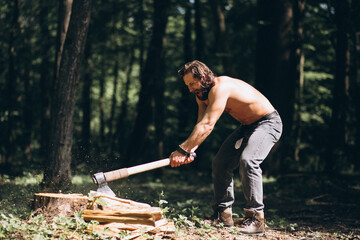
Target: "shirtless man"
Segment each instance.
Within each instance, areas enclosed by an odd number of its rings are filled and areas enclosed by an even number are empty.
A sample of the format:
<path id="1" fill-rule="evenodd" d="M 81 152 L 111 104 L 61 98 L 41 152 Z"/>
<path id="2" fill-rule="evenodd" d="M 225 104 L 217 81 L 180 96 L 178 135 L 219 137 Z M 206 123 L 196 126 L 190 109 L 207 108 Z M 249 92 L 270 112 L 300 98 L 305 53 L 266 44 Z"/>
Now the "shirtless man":
<path id="1" fill-rule="evenodd" d="M 190 153 L 194 152 L 198 147 L 209 135 L 223 112 L 227 112 L 241 124 L 224 142 L 212 163 L 212 175 L 214 187 L 214 198 L 215 202 L 213 206 L 214 211 L 213 224 L 222 223 L 226 226 L 233 226 L 232 211 L 232 206 L 234 202 L 233 171 L 239 167 L 246 207 L 244 208 L 245 218 L 241 226 L 241 232 L 248 234 L 263 234 L 265 230 L 262 178 L 261 164 L 280 137 L 282 132 L 282 122 L 278 113 L 267 99 L 252 86 L 241 80 L 225 76 L 215 76 L 211 70 L 203 63 L 196 60 L 187 64 L 179 70 L 179 75 L 192 93 L 196 95 L 196 101 L 198 105 L 198 120 L 191 134 L 170 156 L 172 167 L 177 167 L 183 164 L 188 164 L 194 160 Z"/>

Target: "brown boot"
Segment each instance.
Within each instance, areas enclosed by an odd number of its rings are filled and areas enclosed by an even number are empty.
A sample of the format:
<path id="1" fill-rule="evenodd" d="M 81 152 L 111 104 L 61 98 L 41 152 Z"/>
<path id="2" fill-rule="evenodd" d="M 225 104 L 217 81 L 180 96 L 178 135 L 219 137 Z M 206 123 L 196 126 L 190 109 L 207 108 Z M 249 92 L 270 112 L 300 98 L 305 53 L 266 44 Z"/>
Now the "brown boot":
<path id="1" fill-rule="evenodd" d="M 232 208 L 230 207 L 226 208 L 219 208 L 214 210 L 214 214 L 212 217 L 212 225 L 217 225 L 221 223 L 226 227 L 229 227 L 234 226 L 234 222 L 232 216 Z"/>
<path id="2" fill-rule="evenodd" d="M 265 225 L 264 212 L 260 212 L 253 210 L 248 209 L 244 209 L 245 215 L 245 219 L 241 226 L 240 227 L 240 232 L 245 234 L 252 235 L 263 235 L 265 232 Z"/>

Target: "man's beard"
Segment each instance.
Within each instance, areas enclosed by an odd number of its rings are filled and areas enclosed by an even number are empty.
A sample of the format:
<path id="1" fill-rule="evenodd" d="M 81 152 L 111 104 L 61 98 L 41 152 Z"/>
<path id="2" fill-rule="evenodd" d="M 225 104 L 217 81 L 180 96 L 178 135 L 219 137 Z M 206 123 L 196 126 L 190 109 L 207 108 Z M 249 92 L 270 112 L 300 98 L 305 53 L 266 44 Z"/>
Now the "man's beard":
<path id="1" fill-rule="evenodd" d="M 201 88 L 201 89 L 194 92 L 195 96 L 201 101 L 204 101 L 208 99 L 208 95 L 210 90 L 211 90 L 211 87 L 207 87 L 209 88 Z M 202 93 L 200 94 L 195 94 L 197 93 Z"/>

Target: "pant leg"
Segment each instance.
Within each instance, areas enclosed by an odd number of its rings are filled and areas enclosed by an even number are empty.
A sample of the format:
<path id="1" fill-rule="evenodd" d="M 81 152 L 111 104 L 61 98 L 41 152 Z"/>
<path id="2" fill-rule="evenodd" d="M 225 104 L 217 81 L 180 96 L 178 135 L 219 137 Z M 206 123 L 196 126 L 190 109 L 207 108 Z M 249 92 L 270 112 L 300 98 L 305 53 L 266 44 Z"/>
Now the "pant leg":
<path id="1" fill-rule="evenodd" d="M 280 117 L 278 116 L 274 118 L 262 121 L 253 126 L 248 126 L 252 128 L 249 135 L 245 137 L 243 144 L 244 148 L 240 156 L 240 174 L 243 187 L 243 191 L 246 204 L 246 208 L 258 211 L 262 211 L 264 207 L 263 200 L 263 193 L 262 172 L 260 165 L 267 156 L 274 145 L 280 138 L 282 131 L 282 125 Z"/>
<path id="2" fill-rule="evenodd" d="M 240 153 L 234 146 L 236 142 L 241 136 L 242 128 L 240 127 L 229 136 L 227 138 L 221 146 L 213 161 L 212 166 L 212 178 L 213 180 L 215 207 L 223 208 L 231 206 L 234 202 L 233 175 L 234 170 L 239 166 L 239 159 Z"/>

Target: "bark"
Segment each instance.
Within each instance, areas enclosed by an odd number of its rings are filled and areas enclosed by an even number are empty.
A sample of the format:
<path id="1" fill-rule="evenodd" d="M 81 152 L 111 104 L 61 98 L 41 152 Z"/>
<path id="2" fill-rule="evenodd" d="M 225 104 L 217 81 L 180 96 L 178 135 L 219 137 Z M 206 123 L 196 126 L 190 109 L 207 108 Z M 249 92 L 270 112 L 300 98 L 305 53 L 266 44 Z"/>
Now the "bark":
<path id="1" fill-rule="evenodd" d="M 73 217 L 75 213 L 85 210 L 88 204 L 88 197 L 81 194 L 72 194 L 50 193 L 36 193 L 34 196 L 33 210 L 38 214 L 42 214 L 48 218 L 53 218 L 58 216 L 69 217 Z"/>
<path id="2" fill-rule="evenodd" d="M 102 71 L 99 84 L 100 90 L 99 100 L 100 118 L 100 141 L 101 139 L 99 146 L 100 144 L 100 151 L 102 151 L 105 143 L 105 116 L 104 101 L 105 83 L 105 75 L 106 69 L 105 71 L 105 66 L 103 66 L 101 71 Z"/>
<path id="3" fill-rule="evenodd" d="M 114 138 L 113 136 L 114 140 L 112 146 L 113 152 L 115 148 L 116 143 L 118 143 L 118 148 L 119 152 L 121 152 L 126 149 L 126 142 L 124 142 L 124 136 L 128 136 L 128 131 L 126 127 L 125 128 L 125 123 L 128 117 L 128 110 L 129 92 L 131 80 L 131 74 L 133 69 L 133 65 L 135 60 L 135 51 L 134 47 L 132 47 L 130 55 L 130 62 L 129 62 L 125 72 L 126 72 L 126 80 L 124 89 L 122 95 L 121 107 L 121 111 L 119 115 L 116 127 L 116 132 Z"/>
<path id="4" fill-rule="evenodd" d="M 14 125 L 14 113 L 16 102 L 16 95 L 17 77 L 15 65 L 16 52 L 16 48 L 15 41 L 17 37 L 19 30 L 19 25 L 18 21 L 19 15 L 19 11 L 18 0 L 13 1 L 13 13 L 11 23 L 10 38 L 9 36 L 8 48 L 7 50 L 9 59 L 8 60 L 8 69 L 6 87 L 7 96 L 6 97 L 5 109 L 7 112 L 6 130 L 5 135 L 6 135 L 5 142 L 6 149 L 5 160 L 5 165 L 11 164 L 13 160 L 15 151 L 15 146 L 14 142 L 16 137 Z"/>
<path id="5" fill-rule="evenodd" d="M 275 159 L 269 168 L 270 171 L 279 171 L 284 172 L 289 164 L 284 163 L 285 156 L 293 155 L 294 150 L 290 143 L 292 132 L 295 98 L 295 89 L 298 79 L 293 76 L 297 71 L 291 57 L 294 50 L 292 39 L 292 20 L 293 16 L 292 5 L 292 0 L 280 0 L 274 1 L 258 0 L 259 20 L 257 46 L 256 73 L 256 86 L 270 101 L 278 111 L 282 118 L 284 128 L 281 140 L 281 148 L 278 149 L 277 156 L 272 157 Z"/>
<path id="6" fill-rule="evenodd" d="M 234 74 L 234 70 L 232 62 L 232 57 L 230 52 L 230 48 L 227 40 L 226 31 L 226 25 L 225 18 L 224 14 L 222 10 L 222 1 L 220 0 L 211 0 L 210 2 L 213 13 L 214 19 L 214 24 L 216 29 L 215 32 L 215 42 L 214 46 L 216 57 L 220 57 L 223 66 L 223 70 L 226 74 L 231 76 Z"/>
<path id="7" fill-rule="evenodd" d="M 86 66 L 84 79 L 82 93 L 82 108 L 83 112 L 82 121 L 82 141 L 81 139 L 82 147 L 84 152 L 87 153 L 89 152 L 91 148 L 90 144 L 91 132 L 91 88 L 93 80 L 91 73 L 93 70 L 93 64 L 91 58 L 92 54 L 91 53 L 91 46 L 88 42 L 86 49 L 85 50 L 85 64 Z"/>
<path id="8" fill-rule="evenodd" d="M 30 163 L 32 159 L 32 149 L 33 127 L 34 118 L 33 111 L 33 98 L 32 94 L 33 90 L 33 82 L 30 76 L 31 72 L 31 60 L 27 58 L 27 54 L 31 53 L 31 48 L 27 38 L 28 37 L 24 37 L 25 54 L 22 59 L 26 59 L 29 63 L 24 66 L 24 74 L 22 77 L 24 84 L 25 95 L 23 111 L 24 117 L 23 119 L 24 123 L 24 148 L 25 158 L 27 161 L 27 163 Z"/>
<path id="9" fill-rule="evenodd" d="M 303 50 L 303 25 L 305 4 L 305 0 L 295 0 L 293 5 L 294 19 L 293 29 L 294 33 L 294 49 L 292 52 L 292 67 L 294 74 L 294 79 L 297 79 L 296 92 L 296 100 L 297 110 L 294 117 L 294 138 L 296 141 L 294 155 L 295 160 L 298 161 L 300 160 L 300 152 L 302 129 L 302 120 L 301 122 L 303 103 L 303 97 L 304 75 L 303 71 L 304 65 L 304 58 L 305 58 Z"/>
<path id="10" fill-rule="evenodd" d="M 360 109 L 358 106 L 360 102 L 360 41 L 359 26 L 356 30 L 356 24 L 354 24 L 352 29 L 353 49 L 353 67 L 352 65 L 353 73 L 353 90 L 352 92 L 353 104 L 355 107 L 356 118 L 355 119 L 356 123 L 355 128 L 356 128 L 355 139 L 355 153 L 353 158 L 354 170 L 356 171 L 360 171 L 360 161 L 357 160 L 360 159 Z M 356 23 L 360 21 L 359 13 L 360 9 L 360 1 L 352 1 L 351 3 L 352 15 L 351 13 L 352 19 L 352 23 Z"/>
<path id="11" fill-rule="evenodd" d="M 54 77 L 53 87 L 56 87 L 59 76 L 60 66 L 63 50 L 67 33 L 71 15 L 72 10 L 73 0 L 63 0 L 58 2 L 61 4 L 59 5 L 58 18 L 57 38 L 56 49 L 55 62 L 56 62 L 55 66 Z"/>
<path id="12" fill-rule="evenodd" d="M 348 0 L 337 0 L 335 7 L 335 18 L 337 30 L 336 55 L 336 65 L 335 80 L 333 92 L 333 99 L 332 116 L 330 126 L 330 134 L 328 148 L 329 148 L 326 162 L 326 171 L 329 172 L 339 171 L 342 167 L 340 163 L 347 160 L 347 152 L 346 150 L 348 142 L 348 132 L 347 125 L 349 121 L 349 79 L 350 59 L 349 36 L 349 29 L 350 23 L 349 19 L 350 13 L 350 4 Z"/>
<path id="13" fill-rule="evenodd" d="M 203 61 L 205 56 L 205 52 L 204 47 L 205 44 L 204 40 L 202 22 L 201 24 L 202 17 L 201 4 L 200 0 L 196 0 L 194 1 L 195 17 L 195 29 L 196 37 L 195 44 L 196 48 L 195 53 L 195 58 L 198 60 Z"/>
<path id="14" fill-rule="evenodd" d="M 190 2 L 187 2 L 185 6 L 185 11 L 184 20 L 185 24 L 184 35 L 184 58 L 185 62 L 189 62 L 193 60 L 192 38 L 191 36 L 192 32 L 192 25 L 191 21 L 192 17 L 192 6 Z"/>
<path id="15" fill-rule="evenodd" d="M 77 212 L 83 211 L 87 208 L 88 202 L 88 197 L 81 194 L 67 194 L 45 193 L 38 193 L 34 195 L 33 211 L 35 209 L 35 213 L 42 214 L 48 218 L 53 218 L 58 216 L 71 217 Z"/>
<path id="16" fill-rule="evenodd" d="M 50 76 L 49 68 L 50 64 L 49 60 L 50 58 L 50 48 L 51 44 L 49 40 L 50 36 L 48 25 L 48 12 L 49 12 L 46 0 L 41 0 L 41 7 L 39 19 L 40 24 L 41 36 L 41 41 L 43 45 L 41 49 L 41 65 L 40 87 L 42 94 L 40 95 L 41 107 L 41 143 L 41 147 L 40 154 L 43 162 L 45 162 L 48 146 L 49 139 L 50 117 L 50 95 L 52 83 Z"/>
<path id="17" fill-rule="evenodd" d="M 73 132 L 73 118 L 75 105 L 77 94 L 81 62 L 85 45 L 88 28 L 90 20 L 90 0 L 80 0 L 74 2 L 71 18 L 62 56 L 60 67 L 59 76 L 52 101 L 51 124 L 50 134 L 49 151 L 48 157 L 49 163 L 44 172 L 43 187 L 48 191 L 58 190 L 71 185 L 71 155 Z"/>
<path id="18" fill-rule="evenodd" d="M 145 44 L 145 37 L 144 18 L 144 6 L 143 0 L 139 0 L 138 3 L 139 3 L 138 22 L 138 29 L 140 33 L 139 42 L 139 46 L 140 52 L 139 56 L 140 74 L 140 80 L 142 76 L 141 75 L 143 71 L 144 65 Z"/>
<path id="19" fill-rule="evenodd" d="M 178 111 L 178 124 L 179 140 L 184 139 L 190 130 L 194 122 L 190 120 L 192 120 L 191 116 L 196 116 L 196 108 L 194 102 L 194 100 L 189 92 L 182 79 L 179 79 L 179 87 L 181 91 L 181 98 L 178 104 L 178 109 L 181 109 L 181 111 Z M 192 26 L 191 19 L 192 15 L 191 10 L 192 12 L 192 6 L 190 2 L 186 2 L 185 10 L 184 23 L 185 21 L 184 37 L 183 41 L 184 45 L 184 61 L 185 63 L 189 62 L 193 60 L 193 54 L 191 32 L 192 34 Z"/>
<path id="20" fill-rule="evenodd" d="M 258 4 L 259 16 L 259 24 L 257 46 L 257 59 L 256 86 L 275 106 L 283 116 L 283 120 L 288 129 L 290 129 L 293 110 L 295 81 L 291 79 L 290 63 L 291 45 L 291 30 L 292 10 L 291 1 L 287 0 L 277 0 L 275 3 L 271 1 L 260 0 Z"/>
<path id="21" fill-rule="evenodd" d="M 127 161 L 132 162 L 135 158 L 139 163 L 145 149 L 145 144 L 148 140 L 149 132 L 152 122 L 154 94 L 163 94 L 163 92 L 155 92 L 158 87 L 163 85 L 162 70 L 163 65 L 162 60 L 165 33 L 167 22 L 168 12 L 170 4 L 170 0 L 154 0 L 154 25 L 152 34 L 147 55 L 147 58 L 141 78 L 141 86 L 139 100 L 137 107 L 137 116 L 136 116 L 134 129 L 129 142 L 127 153 Z"/>
<path id="22" fill-rule="evenodd" d="M 113 80 L 113 91 L 112 95 L 111 106 L 109 122 L 108 126 L 109 128 L 109 134 L 111 141 L 110 148 L 111 146 L 111 152 L 112 152 L 115 138 L 114 137 L 116 134 L 113 129 L 114 122 L 115 116 L 115 112 L 117 102 L 116 100 L 118 84 L 119 72 L 119 58 L 118 51 L 119 53 L 119 48 L 117 45 L 115 52 L 116 52 L 115 55 L 116 57 L 113 71 L 113 75 L 114 79 Z"/>

